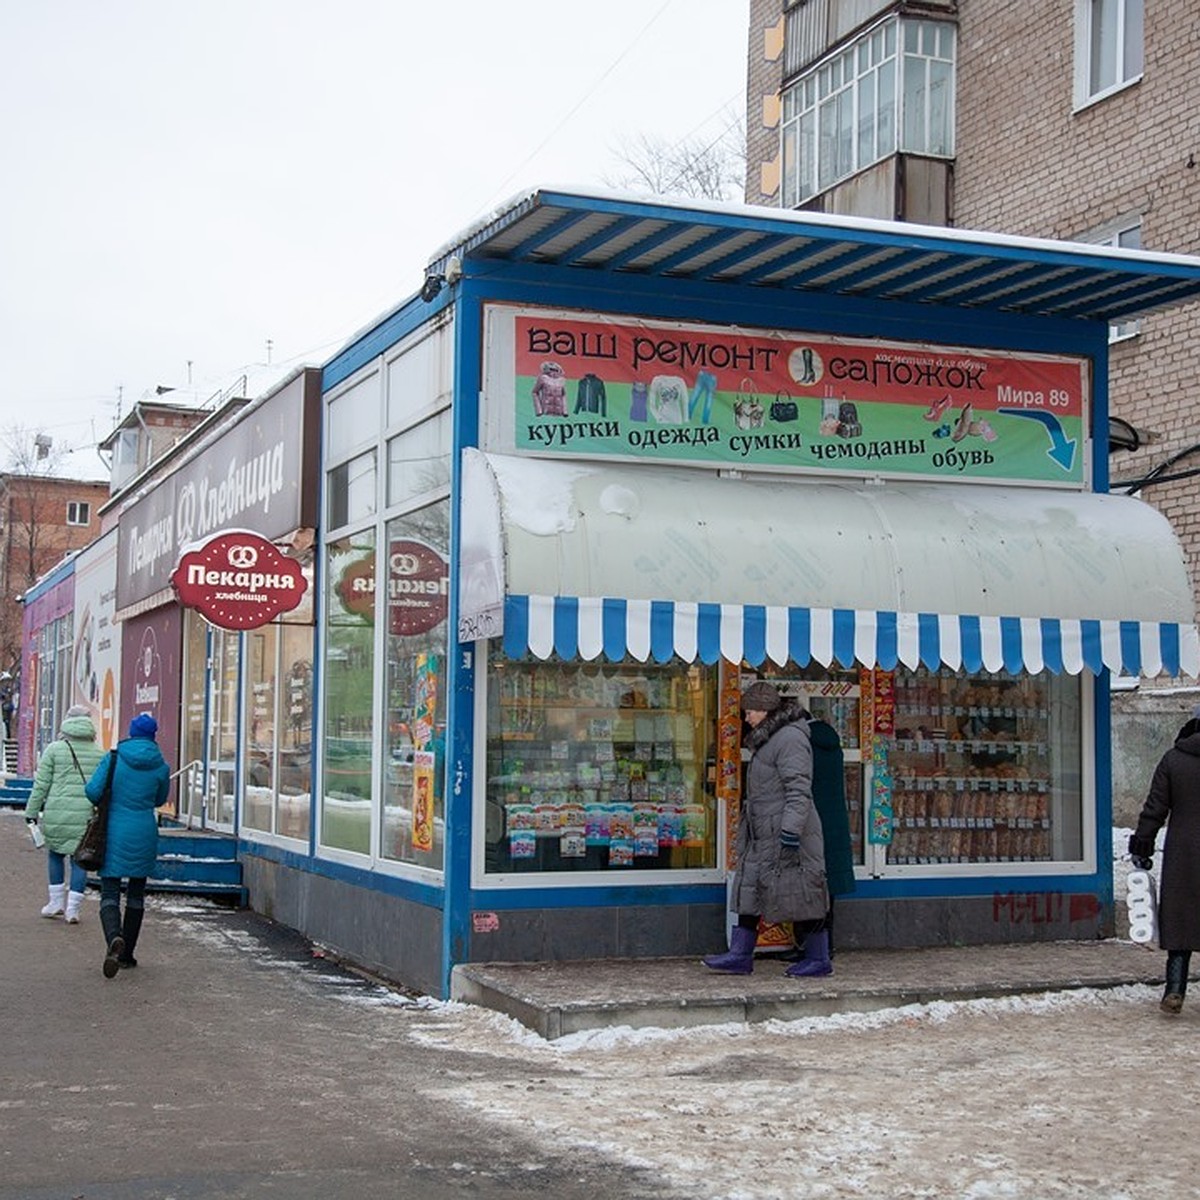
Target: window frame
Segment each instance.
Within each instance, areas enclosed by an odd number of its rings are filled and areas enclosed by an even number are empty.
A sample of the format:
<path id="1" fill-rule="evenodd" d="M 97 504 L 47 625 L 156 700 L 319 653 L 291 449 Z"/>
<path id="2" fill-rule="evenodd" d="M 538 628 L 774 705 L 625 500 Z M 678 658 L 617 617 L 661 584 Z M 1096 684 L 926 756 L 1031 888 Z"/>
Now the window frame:
<path id="1" fill-rule="evenodd" d="M 73 500 L 67 502 L 66 525 L 74 527 L 86 527 L 91 524 L 90 502 L 86 501 Z"/>
<path id="2" fill-rule="evenodd" d="M 955 155 L 957 24 L 952 21 L 890 13 L 854 38 L 836 47 L 791 80 L 781 94 L 780 152 L 784 167 L 780 193 L 781 208 L 796 208 L 864 170 L 901 153 L 951 160 Z M 919 95 L 922 108 L 916 121 L 906 120 L 906 95 Z M 933 63 L 945 65 L 940 77 L 949 79 L 949 98 L 940 92 Z M 916 89 L 908 86 L 910 71 L 921 69 L 925 85 Z M 935 98 L 943 100 L 943 119 L 936 129 L 932 114 Z M 921 130 L 919 142 L 910 145 L 904 136 L 907 127 Z M 914 52 L 908 45 L 909 34 L 915 33 L 919 48 Z M 932 55 L 924 49 L 931 32 L 935 46 Z M 949 58 L 941 54 L 944 38 L 949 40 Z M 943 137 L 946 144 L 934 150 L 929 143 Z"/>
<path id="3" fill-rule="evenodd" d="M 1144 0 L 1113 0 L 1116 6 L 1115 76 L 1112 82 L 1093 89 L 1093 50 L 1095 22 L 1100 15 L 1096 6 L 1104 0 L 1075 0 L 1074 109 L 1075 113 L 1139 83 L 1144 73 Z M 1130 16 L 1136 12 L 1139 43 L 1136 69 L 1128 69 L 1127 62 L 1130 47 L 1127 43 L 1132 25 Z"/>
<path id="4" fill-rule="evenodd" d="M 1141 233 L 1142 223 L 1140 214 L 1125 215 L 1080 239 L 1087 244 L 1122 249 L 1142 249 Z M 1132 318 L 1128 320 L 1109 322 L 1108 341 L 1110 345 L 1130 341 L 1142 333 L 1142 318 Z M 1121 240 L 1136 229 L 1137 233 L 1136 245 Z"/>

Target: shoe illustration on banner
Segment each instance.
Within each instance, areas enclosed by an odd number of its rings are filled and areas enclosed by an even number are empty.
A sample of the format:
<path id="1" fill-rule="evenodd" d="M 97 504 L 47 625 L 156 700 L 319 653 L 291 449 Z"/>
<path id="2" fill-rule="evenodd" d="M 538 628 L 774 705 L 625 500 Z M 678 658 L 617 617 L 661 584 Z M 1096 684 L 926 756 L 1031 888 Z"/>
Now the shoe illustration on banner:
<path id="1" fill-rule="evenodd" d="M 973 419 L 973 406 L 969 403 L 962 408 L 951 435 L 952 441 L 957 442 L 962 440 L 968 433 Z"/>
<path id="2" fill-rule="evenodd" d="M 951 403 L 951 398 L 948 393 L 940 399 L 931 403 L 929 410 L 924 415 L 924 419 L 931 422 L 940 419 Z"/>

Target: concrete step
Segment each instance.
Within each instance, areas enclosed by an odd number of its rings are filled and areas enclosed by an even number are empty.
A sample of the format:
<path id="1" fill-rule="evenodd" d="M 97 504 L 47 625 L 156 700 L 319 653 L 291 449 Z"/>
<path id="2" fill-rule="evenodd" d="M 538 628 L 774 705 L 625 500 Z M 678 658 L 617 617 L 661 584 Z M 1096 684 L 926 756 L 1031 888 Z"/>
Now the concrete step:
<path id="1" fill-rule="evenodd" d="M 23 808 L 28 800 L 33 782 L 32 778 L 24 778 L 13 776 L 8 776 L 0 780 L 0 807 L 17 808 Z"/>

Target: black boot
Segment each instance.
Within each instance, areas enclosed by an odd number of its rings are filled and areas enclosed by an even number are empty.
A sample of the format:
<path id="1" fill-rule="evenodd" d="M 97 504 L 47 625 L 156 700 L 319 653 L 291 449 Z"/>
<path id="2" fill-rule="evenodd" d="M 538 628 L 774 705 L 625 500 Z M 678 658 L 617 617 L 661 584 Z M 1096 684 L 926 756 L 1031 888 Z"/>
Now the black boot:
<path id="1" fill-rule="evenodd" d="M 130 968 L 138 966 L 134 953 L 144 915 L 144 909 L 127 906 L 122 927 L 122 934 L 124 945 L 124 951 L 117 957 L 120 968 Z"/>
<path id="2" fill-rule="evenodd" d="M 100 910 L 101 923 L 106 945 L 106 954 L 102 967 L 103 974 L 106 979 L 111 979 L 117 974 L 119 958 L 124 953 L 125 945 L 121 930 L 121 919 L 119 905 L 108 905 L 102 904 Z"/>
<path id="3" fill-rule="evenodd" d="M 1165 1013 L 1177 1014 L 1181 1011 L 1187 988 L 1191 951 L 1168 951 L 1165 992 L 1160 1006 Z"/>

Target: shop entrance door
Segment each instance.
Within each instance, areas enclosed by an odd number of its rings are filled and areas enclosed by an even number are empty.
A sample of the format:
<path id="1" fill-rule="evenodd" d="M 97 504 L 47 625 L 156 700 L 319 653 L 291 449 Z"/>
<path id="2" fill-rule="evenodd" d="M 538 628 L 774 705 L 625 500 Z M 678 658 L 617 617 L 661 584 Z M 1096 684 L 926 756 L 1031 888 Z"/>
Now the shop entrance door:
<path id="1" fill-rule="evenodd" d="M 222 832 L 233 832 L 236 818 L 237 741 L 238 715 L 238 681 L 240 661 L 240 634 L 214 628 L 210 632 L 210 652 L 208 656 L 208 711 L 205 774 L 209 823 Z"/>

